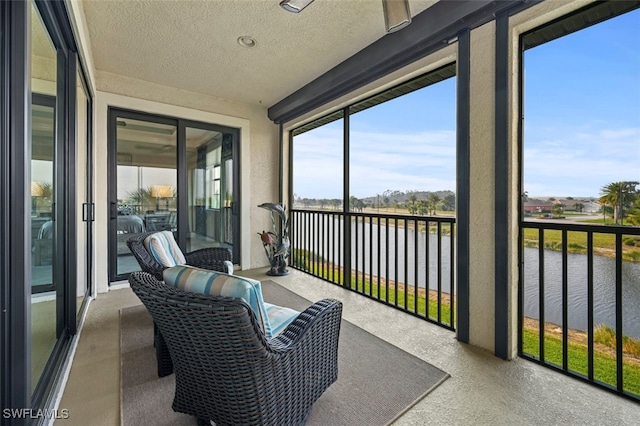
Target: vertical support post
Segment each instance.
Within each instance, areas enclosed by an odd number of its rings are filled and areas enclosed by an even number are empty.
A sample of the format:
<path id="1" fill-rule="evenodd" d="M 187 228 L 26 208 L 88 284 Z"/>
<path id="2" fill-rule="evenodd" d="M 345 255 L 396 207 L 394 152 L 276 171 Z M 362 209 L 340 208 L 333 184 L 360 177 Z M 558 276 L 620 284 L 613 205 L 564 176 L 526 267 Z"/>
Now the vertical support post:
<path id="1" fill-rule="evenodd" d="M 457 282 L 457 290 L 451 289 L 451 296 L 457 295 L 457 318 L 456 327 L 458 341 L 469 343 L 469 257 L 470 253 L 469 238 L 470 214 L 470 31 L 466 30 L 459 33 L 458 38 L 457 85 L 457 109 L 456 174 L 456 187 L 457 257 L 458 261 L 456 266 Z"/>
<path id="2" fill-rule="evenodd" d="M 343 287 L 351 288 L 351 255 L 352 251 L 351 246 L 351 219 L 349 202 L 350 194 L 349 184 L 350 182 L 349 165 L 350 157 L 349 152 L 350 148 L 349 133 L 349 107 L 343 108 L 343 162 L 343 213 L 344 235 L 344 244 Z"/>
<path id="3" fill-rule="evenodd" d="M 509 203 L 509 157 L 508 120 L 509 113 L 508 96 L 509 83 L 508 28 L 509 19 L 508 14 L 504 13 L 496 17 L 495 76 L 495 218 L 495 342 L 494 347 L 495 355 L 506 360 L 510 357 L 509 344 L 509 229 L 508 223 Z"/>

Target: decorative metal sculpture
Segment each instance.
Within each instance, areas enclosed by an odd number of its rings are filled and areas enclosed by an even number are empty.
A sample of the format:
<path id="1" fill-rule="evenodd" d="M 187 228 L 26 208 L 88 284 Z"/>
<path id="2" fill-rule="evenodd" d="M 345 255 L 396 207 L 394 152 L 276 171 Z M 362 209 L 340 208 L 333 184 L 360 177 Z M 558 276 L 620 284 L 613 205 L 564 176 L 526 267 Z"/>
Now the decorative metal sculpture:
<path id="1" fill-rule="evenodd" d="M 261 238 L 265 252 L 271 265 L 271 269 L 267 273 L 267 275 L 276 276 L 281 276 L 289 273 L 286 267 L 286 259 L 289 255 L 290 244 L 288 227 L 289 221 L 284 207 L 280 204 L 268 203 L 262 203 L 258 207 L 270 210 L 273 227 L 273 231 L 264 231 L 258 234 Z M 278 220 L 275 219 L 277 214 Z"/>

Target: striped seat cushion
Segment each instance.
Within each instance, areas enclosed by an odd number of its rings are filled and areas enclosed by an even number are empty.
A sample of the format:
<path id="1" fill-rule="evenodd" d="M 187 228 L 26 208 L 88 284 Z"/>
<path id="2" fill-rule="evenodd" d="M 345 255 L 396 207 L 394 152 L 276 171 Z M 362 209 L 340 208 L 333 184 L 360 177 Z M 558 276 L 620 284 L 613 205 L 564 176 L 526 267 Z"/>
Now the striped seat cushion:
<path id="1" fill-rule="evenodd" d="M 186 259 L 174 238 L 172 231 L 162 231 L 149 235 L 144 241 L 145 247 L 160 264 L 166 267 L 170 267 L 178 265 L 182 265 L 186 263 Z"/>
<path id="2" fill-rule="evenodd" d="M 262 330 L 267 338 L 272 338 L 278 335 L 291 322 L 298 316 L 299 312 L 291 309 L 265 303 L 263 299 L 260 281 L 234 275 L 187 266 L 180 265 L 164 269 L 163 278 L 168 285 L 190 292 L 219 296 L 242 298 L 252 309 Z"/>

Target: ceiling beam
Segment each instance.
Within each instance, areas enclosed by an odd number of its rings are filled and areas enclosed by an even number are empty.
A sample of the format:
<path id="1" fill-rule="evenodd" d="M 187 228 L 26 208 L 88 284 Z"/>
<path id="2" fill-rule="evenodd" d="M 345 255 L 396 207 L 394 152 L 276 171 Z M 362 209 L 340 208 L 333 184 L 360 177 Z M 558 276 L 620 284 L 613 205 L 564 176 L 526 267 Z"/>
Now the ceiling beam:
<path id="1" fill-rule="evenodd" d="M 268 117 L 277 124 L 285 123 L 355 90 L 432 53 L 440 49 L 450 41 L 454 40 L 460 31 L 475 28 L 495 19 L 496 14 L 518 12 L 543 0 L 494 1 L 476 0 L 441 0 L 413 18 L 412 24 L 400 31 L 386 35 L 274 105 L 268 109 Z"/>

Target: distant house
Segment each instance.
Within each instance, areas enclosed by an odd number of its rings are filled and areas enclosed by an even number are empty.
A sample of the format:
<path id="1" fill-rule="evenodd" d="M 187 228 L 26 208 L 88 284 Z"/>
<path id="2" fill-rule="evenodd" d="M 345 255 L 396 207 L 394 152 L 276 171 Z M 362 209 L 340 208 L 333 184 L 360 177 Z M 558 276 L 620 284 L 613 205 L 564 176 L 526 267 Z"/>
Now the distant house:
<path id="1" fill-rule="evenodd" d="M 586 213 L 597 213 L 601 211 L 602 207 L 603 206 L 599 203 L 594 201 L 588 201 L 583 203 L 585 207 L 584 206 L 583 212 Z"/>
<path id="2" fill-rule="evenodd" d="M 551 213 L 554 207 L 554 204 L 549 202 L 535 199 L 530 199 L 524 203 L 524 209 L 525 213 L 535 214 L 542 213 Z"/>
<path id="3" fill-rule="evenodd" d="M 599 212 L 601 207 L 599 203 L 591 200 L 592 199 L 579 198 L 574 199 L 563 199 L 555 200 L 554 202 L 555 206 L 562 205 L 564 211 L 577 211 L 583 213 L 595 213 Z M 580 209 L 575 206 L 577 205 L 581 205 Z"/>

